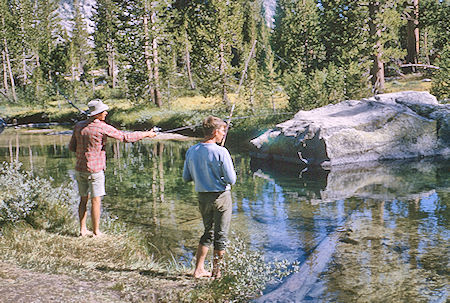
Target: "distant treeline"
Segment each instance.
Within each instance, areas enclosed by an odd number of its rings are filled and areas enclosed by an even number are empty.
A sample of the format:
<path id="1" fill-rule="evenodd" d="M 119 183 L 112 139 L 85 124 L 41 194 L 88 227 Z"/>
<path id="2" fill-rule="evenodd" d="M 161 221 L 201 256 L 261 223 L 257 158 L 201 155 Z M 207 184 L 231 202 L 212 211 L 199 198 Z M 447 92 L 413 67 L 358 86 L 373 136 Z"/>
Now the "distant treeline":
<path id="1" fill-rule="evenodd" d="M 41 104 L 60 91 L 76 99 L 95 96 L 102 97 L 106 90 L 112 95 L 160 107 L 172 97 L 198 94 L 220 96 L 226 104 L 230 104 L 229 94 L 238 94 L 243 103 L 272 105 L 273 96 L 281 91 L 286 92 L 292 109 L 307 109 L 350 98 L 355 98 L 384 91 L 385 76 L 399 76 L 413 72 L 428 73 L 433 79 L 432 92 L 441 99 L 448 98 L 450 58 L 449 2 L 436 0 L 277 0 L 273 25 L 266 24 L 263 0 L 165 0 L 161 1 L 141 0 L 98 0 L 91 20 L 95 26 L 91 34 L 82 13 L 80 0 L 73 0 L 72 18 L 64 23 L 70 27 L 64 27 L 59 12 L 60 0 L 0 0 L 0 102 L 33 102 Z"/>

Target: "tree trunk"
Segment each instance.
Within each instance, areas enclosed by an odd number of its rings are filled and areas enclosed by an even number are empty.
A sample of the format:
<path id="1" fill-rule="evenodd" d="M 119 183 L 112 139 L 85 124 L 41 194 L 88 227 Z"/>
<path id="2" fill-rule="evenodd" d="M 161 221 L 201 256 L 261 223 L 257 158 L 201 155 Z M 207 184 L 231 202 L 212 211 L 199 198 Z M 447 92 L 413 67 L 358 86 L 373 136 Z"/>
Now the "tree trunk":
<path id="1" fill-rule="evenodd" d="M 26 56 L 26 54 L 24 50 L 22 53 L 22 64 L 23 80 L 23 85 L 25 86 L 27 84 L 28 80 L 27 73 Z"/>
<path id="2" fill-rule="evenodd" d="M 376 18 L 380 8 L 379 7 L 380 4 L 379 1 L 369 1 L 369 23 L 370 35 L 374 42 L 373 65 L 371 69 L 371 79 L 373 87 L 373 91 L 376 93 L 383 92 L 385 84 L 384 73 L 384 63 L 382 59 L 383 47 L 381 41 L 381 30 L 376 22 Z"/>
<path id="3" fill-rule="evenodd" d="M 111 61 L 111 65 L 112 87 L 113 89 L 116 88 L 117 84 L 116 72 L 115 67 L 116 62 L 115 61 L 115 48 L 112 49 Z"/>
<path id="4" fill-rule="evenodd" d="M 7 73 L 6 58 L 5 51 L 2 51 L 2 55 L 3 73 L 3 82 L 6 94 L 7 93 L 9 92 L 9 86 L 7 80 L 8 75 Z"/>
<path id="5" fill-rule="evenodd" d="M 227 90 L 225 70 L 225 64 L 224 51 L 224 47 L 223 42 L 221 42 L 219 48 L 220 46 L 220 74 L 222 77 L 222 90 L 223 100 L 225 104 L 229 107 L 231 106 L 231 103 L 229 99 L 227 94 Z"/>
<path id="6" fill-rule="evenodd" d="M 156 104 L 155 100 L 156 100 L 154 87 L 153 86 L 153 73 L 152 64 L 150 56 L 150 51 L 149 42 L 150 40 L 148 26 L 148 14 L 147 16 L 148 8 L 148 4 L 146 0 L 145 3 L 145 10 L 146 10 L 143 18 L 144 34 L 144 52 L 147 69 L 148 77 L 148 82 L 151 101 Z"/>
<path id="7" fill-rule="evenodd" d="M 424 36 L 424 46 L 425 50 L 424 50 L 426 58 L 426 62 L 429 66 L 431 64 L 430 57 L 429 58 L 428 43 L 428 31 L 429 30 L 425 29 Z"/>
<path id="8" fill-rule="evenodd" d="M 274 97 L 275 89 L 274 90 L 275 84 L 274 86 L 275 78 L 274 61 L 274 57 L 271 49 L 270 47 L 267 53 L 268 53 L 269 60 L 268 64 L 269 74 L 269 81 L 270 85 L 271 97 L 272 108 L 274 113 L 276 112 L 276 109 Z"/>
<path id="9" fill-rule="evenodd" d="M 254 83 L 255 82 L 251 83 L 250 90 L 250 97 L 249 101 L 251 109 L 251 111 L 254 115 L 255 112 L 254 107 L 255 109 L 254 100 Z"/>
<path id="10" fill-rule="evenodd" d="M 41 77 L 40 65 L 40 59 L 39 54 L 37 51 L 35 56 L 36 64 L 36 68 L 37 68 L 39 72 L 38 74 L 39 76 L 37 80 L 36 78 L 36 93 L 39 97 L 41 89 L 40 86 L 40 80 L 44 77 Z"/>
<path id="11" fill-rule="evenodd" d="M 159 66 L 158 45 L 156 33 L 156 12 L 152 10 L 151 16 L 152 30 L 153 37 L 152 41 L 153 61 L 153 65 L 154 75 L 153 80 L 154 78 L 155 96 L 155 104 L 159 107 L 163 106 L 162 105 L 162 99 L 159 82 L 160 84 L 159 77 Z"/>
<path id="12" fill-rule="evenodd" d="M 28 81 L 27 73 L 26 54 L 25 49 L 25 45 L 22 45 L 23 50 L 22 51 L 22 66 L 23 80 L 23 84 L 25 87 Z M 22 43 L 24 43 L 26 39 L 25 35 L 24 22 L 23 17 L 20 17 L 21 28 L 22 36 Z"/>
<path id="13" fill-rule="evenodd" d="M 407 63 L 416 64 L 418 63 L 419 45 L 419 19 L 418 21 L 419 15 L 419 0 L 413 0 L 413 13 L 409 16 L 407 24 Z M 411 67 L 411 71 L 415 72 L 415 67 Z"/>
<path id="14" fill-rule="evenodd" d="M 15 89 L 15 84 L 11 66 L 11 64 L 9 56 L 8 46 L 6 38 L 5 29 L 5 22 L 3 16 L 2 19 L 2 24 L 4 36 L 3 43 L 4 41 L 4 51 L 5 59 L 7 66 L 7 67 L 9 74 L 11 86 L 11 89 L 14 101 L 18 101 L 17 100 Z"/>
<path id="15" fill-rule="evenodd" d="M 116 86 L 116 82 L 115 63 L 115 50 L 113 46 L 112 42 L 108 42 L 107 45 L 107 53 L 108 59 L 107 57 L 108 65 L 108 76 L 110 77 L 111 81 L 112 88 L 115 88 Z"/>
<path id="16" fill-rule="evenodd" d="M 245 63 L 244 69 L 240 80 L 238 88 L 236 92 L 238 95 L 240 90 L 245 77 L 248 66 L 249 63 L 253 55 L 254 49 L 255 51 L 255 46 L 257 42 L 257 40 L 255 39 L 252 45 L 252 47 L 249 55 Z"/>
<path id="17" fill-rule="evenodd" d="M 190 56 L 189 45 L 188 46 L 189 41 L 188 39 L 187 32 L 185 32 L 185 40 L 186 48 L 185 46 L 186 55 L 186 59 L 185 57 L 186 62 L 186 66 L 189 80 L 192 91 L 193 90 L 196 88 L 195 85 L 195 83 L 193 81 L 191 70 Z"/>
<path id="18" fill-rule="evenodd" d="M 12 71 L 7 44 L 7 42 L 6 38 L 4 38 L 5 56 L 7 64 L 10 80 L 11 85 L 11 89 L 14 101 L 17 101 L 17 98 L 15 90 L 15 84 L 14 77 Z"/>

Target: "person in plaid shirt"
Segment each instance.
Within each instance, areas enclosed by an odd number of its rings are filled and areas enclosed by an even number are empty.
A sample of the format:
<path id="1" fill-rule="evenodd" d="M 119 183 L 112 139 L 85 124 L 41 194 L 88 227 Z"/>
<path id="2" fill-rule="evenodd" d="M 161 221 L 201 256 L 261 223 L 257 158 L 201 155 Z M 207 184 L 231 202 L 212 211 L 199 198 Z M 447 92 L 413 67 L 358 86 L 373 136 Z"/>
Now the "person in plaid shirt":
<path id="1" fill-rule="evenodd" d="M 123 132 L 104 122 L 110 108 L 99 99 L 96 99 L 89 102 L 88 119 L 77 123 L 74 128 L 72 136 L 69 145 L 69 150 L 76 153 L 76 176 L 80 197 L 79 209 L 78 209 L 80 224 L 80 236 L 92 235 L 97 236 L 102 234 L 99 229 L 101 199 L 105 194 L 105 180 L 104 171 L 106 167 L 106 159 L 105 146 L 108 136 L 124 142 L 135 142 L 147 137 L 150 138 L 157 136 L 153 130 L 147 131 Z M 92 203 L 91 212 L 93 232 L 88 231 L 86 226 L 87 212 L 87 204 L 90 194 Z"/>

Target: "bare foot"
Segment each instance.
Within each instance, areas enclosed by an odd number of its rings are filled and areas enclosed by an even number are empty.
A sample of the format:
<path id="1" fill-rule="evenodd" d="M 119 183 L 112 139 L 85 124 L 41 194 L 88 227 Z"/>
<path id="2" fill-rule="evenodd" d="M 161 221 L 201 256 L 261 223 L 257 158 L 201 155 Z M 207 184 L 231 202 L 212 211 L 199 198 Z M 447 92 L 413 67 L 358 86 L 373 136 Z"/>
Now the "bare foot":
<path id="1" fill-rule="evenodd" d="M 81 231 L 80 232 L 80 237 L 92 236 L 93 234 L 91 231 L 87 230 L 83 230 Z"/>
<path id="2" fill-rule="evenodd" d="M 207 277 L 211 277 L 211 272 L 209 272 L 205 270 L 196 270 L 194 273 L 194 278 L 200 278 Z"/>
<path id="3" fill-rule="evenodd" d="M 221 273 L 220 269 L 216 268 L 213 268 L 212 277 L 214 279 L 220 279 L 221 277 Z"/>
<path id="4" fill-rule="evenodd" d="M 101 237 L 107 235 L 99 231 L 98 232 L 94 232 L 93 235 L 93 237 Z"/>

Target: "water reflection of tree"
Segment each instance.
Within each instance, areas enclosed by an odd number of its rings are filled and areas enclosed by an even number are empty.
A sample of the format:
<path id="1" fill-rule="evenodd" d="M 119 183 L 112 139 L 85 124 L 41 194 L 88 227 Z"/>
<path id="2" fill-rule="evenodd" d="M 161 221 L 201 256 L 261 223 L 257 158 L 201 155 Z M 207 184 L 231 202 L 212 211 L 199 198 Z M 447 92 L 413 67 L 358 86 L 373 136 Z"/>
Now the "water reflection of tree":
<path id="1" fill-rule="evenodd" d="M 432 193 L 430 195 L 415 199 L 386 201 L 373 199 L 366 199 L 357 212 L 356 218 L 351 224 L 352 231 L 350 235 L 353 241 L 339 244 L 335 261 L 327 272 L 322 277 L 327 282 L 326 290 L 322 295 L 322 299 L 329 301 L 348 302 L 356 300 L 363 302 L 374 302 L 382 298 L 389 298 L 389 302 L 427 302 L 442 295 L 446 288 L 448 271 L 447 265 L 448 259 L 447 240 L 444 235 L 447 231 L 446 226 L 438 223 L 445 215 L 439 211 L 442 207 L 447 208 L 444 195 Z"/>
<path id="2" fill-rule="evenodd" d="M 112 147 L 115 156 L 111 158 L 113 169 L 111 174 L 107 171 L 107 191 L 109 195 L 105 200 L 109 209 L 125 221 L 129 223 L 144 229 L 148 232 L 148 241 L 166 250 L 172 250 L 178 248 L 180 242 L 193 237 L 185 234 L 191 234 L 195 231 L 188 230 L 180 226 L 181 222 L 193 219 L 189 215 L 197 211 L 196 205 L 191 209 L 186 209 L 186 203 L 176 203 L 180 200 L 184 202 L 186 198 L 194 194 L 192 186 L 188 186 L 181 180 L 182 166 L 185 152 L 190 144 L 175 144 L 164 142 L 147 142 L 142 143 L 126 144 Z M 183 199 L 177 199 L 180 195 Z"/>
<path id="3" fill-rule="evenodd" d="M 38 175 L 42 175 L 46 177 L 50 176 L 54 179 L 56 183 L 67 180 L 67 171 L 75 166 L 73 161 L 72 161 L 66 146 L 68 140 L 68 136 L 54 135 L 34 135 L 36 136 L 27 135 L 17 131 L 13 134 L 5 133 L 1 136 L 7 136 L 5 149 L 0 147 L 0 160 L 9 162 L 18 161 L 23 164 L 22 168 L 26 170 L 30 170 Z"/>

